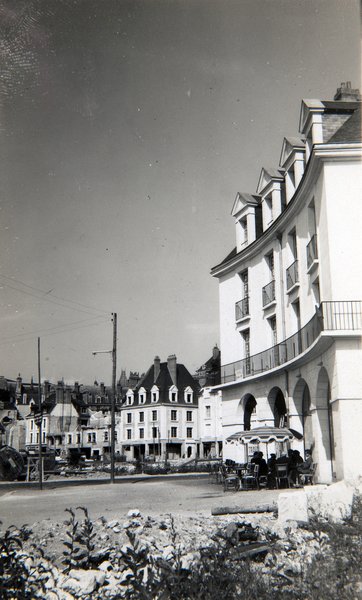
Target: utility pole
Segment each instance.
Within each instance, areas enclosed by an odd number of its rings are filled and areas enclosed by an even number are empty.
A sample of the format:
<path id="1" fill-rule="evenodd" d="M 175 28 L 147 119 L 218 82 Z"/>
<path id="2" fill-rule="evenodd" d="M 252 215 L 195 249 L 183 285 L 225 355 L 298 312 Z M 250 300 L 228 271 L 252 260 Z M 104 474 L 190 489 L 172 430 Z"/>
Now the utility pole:
<path id="1" fill-rule="evenodd" d="M 111 445 L 110 449 L 111 453 L 111 483 L 114 483 L 115 479 L 115 415 L 116 393 L 116 376 L 117 354 L 117 313 L 112 313 L 113 329 L 113 346 L 112 350 L 108 351 L 93 351 L 92 353 L 94 356 L 98 354 L 112 354 L 112 382 L 111 405 Z"/>
<path id="2" fill-rule="evenodd" d="M 43 468 L 42 447 L 42 424 L 43 416 L 42 412 L 41 391 L 41 382 L 40 359 L 40 337 L 38 337 L 38 412 L 39 443 L 39 487 L 41 491 L 43 488 Z"/>
<path id="3" fill-rule="evenodd" d="M 112 391 L 111 414 L 111 483 L 114 483 L 115 479 L 115 415 L 116 393 L 116 375 L 117 353 L 117 313 L 113 313 L 113 338 L 112 361 Z"/>

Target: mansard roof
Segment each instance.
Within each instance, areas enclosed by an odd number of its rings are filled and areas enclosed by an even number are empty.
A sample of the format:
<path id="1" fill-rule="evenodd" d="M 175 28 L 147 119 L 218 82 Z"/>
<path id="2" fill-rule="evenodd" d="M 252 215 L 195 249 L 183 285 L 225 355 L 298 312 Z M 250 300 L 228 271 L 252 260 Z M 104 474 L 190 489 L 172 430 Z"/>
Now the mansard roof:
<path id="1" fill-rule="evenodd" d="M 299 127 L 299 131 L 303 133 L 309 116 L 311 112 L 324 113 L 336 113 L 341 114 L 352 113 L 361 106 L 359 101 L 323 101 L 315 99 L 303 99 L 301 105 Z"/>
<path id="2" fill-rule="evenodd" d="M 362 131 L 361 112 L 360 105 L 353 113 L 349 118 L 338 130 L 330 139 L 328 143 L 346 143 L 361 142 L 362 138 Z"/>
<path id="3" fill-rule="evenodd" d="M 134 404 L 138 406 L 138 395 L 141 389 L 144 388 L 146 392 L 146 403 L 151 404 L 151 390 L 155 384 L 159 390 L 159 401 L 154 405 L 164 402 L 169 402 L 169 389 L 175 385 L 169 371 L 167 362 L 162 362 L 160 365 L 160 370 L 155 382 L 155 376 L 154 365 L 153 363 L 142 379 L 133 390 L 134 396 Z M 194 403 L 195 404 L 197 400 L 197 394 L 200 388 L 199 384 L 183 364 L 176 363 L 176 385 L 179 395 L 178 400 L 178 404 L 183 403 L 183 394 L 187 388 L 191 388 L 195 394 Z"/>

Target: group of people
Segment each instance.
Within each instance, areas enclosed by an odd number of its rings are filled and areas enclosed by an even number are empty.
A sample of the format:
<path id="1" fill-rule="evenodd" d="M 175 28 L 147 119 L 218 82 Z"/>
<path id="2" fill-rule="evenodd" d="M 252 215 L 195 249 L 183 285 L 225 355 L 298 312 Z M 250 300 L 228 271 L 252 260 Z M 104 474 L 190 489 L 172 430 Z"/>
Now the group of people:
<path id="1" fill-rule="evenodd" d="M 277 470 L 276 465 L 287 465 L 287 475 L 290 487 L 293 487 L 297 485 L 299 481 L 299 475 L 311 473 L 313 463 L 311 450 L 305 450 L 305 459 L 302 458 L 298 450 L 289 449 L 287 454 L 277 458 L 276 454 L 272 453 L 267 462 L 263 457 L 263 452 L 259 451 L 254 452 L 253 458 L 251 459 L 251 463 L 259 465 L 259 471 L 258 475 L 259 479 L 265 478 L 268 487 L 275 487 L 276 483 Z"/>

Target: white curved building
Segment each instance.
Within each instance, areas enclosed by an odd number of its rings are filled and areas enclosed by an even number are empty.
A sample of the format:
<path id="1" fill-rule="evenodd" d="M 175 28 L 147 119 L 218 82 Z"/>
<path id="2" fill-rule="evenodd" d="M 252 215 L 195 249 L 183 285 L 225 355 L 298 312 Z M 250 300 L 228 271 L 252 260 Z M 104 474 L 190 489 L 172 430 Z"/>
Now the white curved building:
<path id="1" fill-rule="evenodd" d="M 302 100 L 300 117 L 300 137 L 284 138 L 279 168 L 262 168 L 256 194 L 238 193 L 232 209 L 236 230 L 236 246 L 226 259 L 212 269 L 212 275 L 219 279 L 220 313 L 221 378 L 224 443 L 224 458 L 244 459 L 243 448 L 226 440 L 233 434 L 262 424 L 287 426 L 303 434 L 303 439 L 293 441 L 291 446 L 301 451 L 313 447 L 313 459 L 317 464 L 317 482 L 329 482 L 362 474 L 362 357 L 361 336 L 362 281 L 361 254 L 362 194 L 360 93 L 347 82 L 338 89 L 333 101 Z"/>

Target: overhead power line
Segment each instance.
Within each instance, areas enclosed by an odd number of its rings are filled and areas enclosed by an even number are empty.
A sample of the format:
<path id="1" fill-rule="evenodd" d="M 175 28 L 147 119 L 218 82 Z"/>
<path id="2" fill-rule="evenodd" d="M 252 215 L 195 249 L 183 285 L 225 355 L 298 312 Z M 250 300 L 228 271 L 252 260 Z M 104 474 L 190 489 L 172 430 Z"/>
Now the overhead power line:
<path id="1" fill-rule="evenodd" d="M 42 330 L 38 330 L 33 332 L 25 332 L 22 334 L 15 334 L 14 336 L 10 336 L 6 338 L 2 338 L 0 342 L 0 346 L 8 345 L 13 343 L 29 341 L 33 339 L 39 335 L 39 333 L 42 333 L 42 337 L 50 336 L 70 332 L 81 329 L 89 327 L 97 326 L 104 323 L 109 320 L 99 316 L 92 318 L 95 319 L 101 319 L 95 322 L 87 323 L 84 322 L 91 320 L 91 319 L 87 319 L 84 321 L 78 321 L 78 323 L 83 323 L 82 325 L 74 326 L 74 323 L 65 324 L 62 326 L 55 327 Z"/>
<path id="2" fill-rule="evenodd" d="M 19 284 L 37 293 L 36 294 L 22 289 L 18 287 L 9 285 L 10 284 L 4 282 L 4 286 L 24 294 L 29 295 L 38 299 L 44 301 L 72 310 L 74 310 L 88 314 L 93 314 L 88 311 L 98 312 L 103 315 L 109 314 L 111 312 L 69 299 L 63 298 L 51 293 L 52 291 L 44 290 L 28 284 L 20 280 L 5 275 L 0 273 L 0 278 L 4 280 L 10 281 L 13 283 Z"/>

